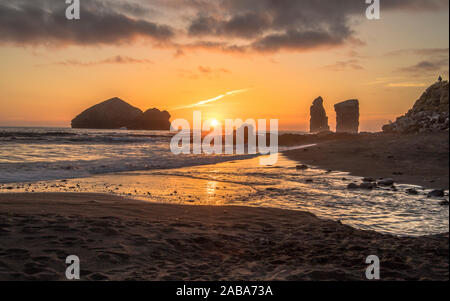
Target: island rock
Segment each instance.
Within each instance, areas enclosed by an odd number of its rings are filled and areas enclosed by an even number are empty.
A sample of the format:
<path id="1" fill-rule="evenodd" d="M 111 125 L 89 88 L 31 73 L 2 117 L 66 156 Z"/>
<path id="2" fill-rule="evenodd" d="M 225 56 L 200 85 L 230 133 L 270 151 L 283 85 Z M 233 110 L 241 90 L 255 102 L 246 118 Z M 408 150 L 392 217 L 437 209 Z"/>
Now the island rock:
<path id="1" fill-rule="evenodd" d="M 134 119 L 131 123 L 127 125 L 127 128 L 131 130 L 170 130 L 170 114 L 166 111 L 161 111 L 158 109 L 154 108 L 148 110 L 139 116 Z"/>
<path id="2" fill-rule="evenodd" d="M 141 110 L 116 97 L 93 106 L 84 111 L 73 119 L 71 123 L 72 128 L 110 129 L 118 129 L 125 127 L 142 114 Z"/>

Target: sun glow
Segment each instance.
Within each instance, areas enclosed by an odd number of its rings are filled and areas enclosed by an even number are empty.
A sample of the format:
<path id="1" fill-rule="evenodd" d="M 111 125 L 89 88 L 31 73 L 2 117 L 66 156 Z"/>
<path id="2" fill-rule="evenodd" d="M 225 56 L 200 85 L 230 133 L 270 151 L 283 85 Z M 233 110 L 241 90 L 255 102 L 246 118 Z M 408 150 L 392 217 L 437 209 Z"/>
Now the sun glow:
<path id="1" fill-rule="evenodd" d="M 211 119 L 210 123 L 212 127 L 216 127 L 220 125 L 219 121 L 216 119 Z"/>

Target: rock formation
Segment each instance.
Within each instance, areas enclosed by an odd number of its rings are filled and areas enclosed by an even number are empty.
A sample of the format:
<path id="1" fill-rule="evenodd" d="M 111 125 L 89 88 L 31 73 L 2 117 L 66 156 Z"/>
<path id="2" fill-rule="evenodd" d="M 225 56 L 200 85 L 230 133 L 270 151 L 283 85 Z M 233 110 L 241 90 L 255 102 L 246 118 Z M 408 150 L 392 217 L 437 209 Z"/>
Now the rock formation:
<path id="1" fill-rule="evenodd" d="M 161 111 L 155 108 L 148 110 L 144 113 L 139 109 L 118 98 L 113 98 L 93 106 L 84 111 L 72 120 L 72 128 L 110 129 L 117 129 L 124 128 L 136 130 L 170 130 L 170 114 L 166 111 Z"/>
<path id="2" fill-rule="evenodd" d="M 351 99 L 337 104 L 335 105 L 336 117 L 336 132 L 339 133 L 345 132 L 348 133 L 358 133 L 359 123 L 359 101 L 355 99 Z"/>
<path id="3" fill-rule="evenodd" d="M 141 110 L 132 106 L 119 98 L 113 98 L 93 106 L 84 111 L 72 120 L 72 128 L 81 128 L 104 129 L 118 129 L 126 126 L 130 123 L 137 117 L 142 114 Z"/>
<path id="4" fill-rule="evenodd" d="M 318 97 L 318 98 L 314 100 L 312 105 L 310 108 L 310 117 L 311 115 L 310 124 L 310 132 L 313 133 L 321 132 L 330 130 L 328 123 L 328 118 L 326 114 L 325 110 L 323 106 L 323 101 L 322 97 Z"/>
<path id="5" fill-rule="evenodd" d="M 131 130 L 170 130 L 170 124 L 171 124 L 169 120 L 171 116 L 167 111 L 161 111 L 155 108 L 148 110 L 141 115 L 137 117 L 134 121 L 127 125 L 127 128 Z"/>
<path id="6" fill-rule="evenodd" d="M 405 115 L 400 117 L 393 123 L 383 126 L 383 132 L 391 132 L 404 134 L 415 133 L 437 132 L 442 131 L 449 131 L 449 81 L 439 81 L 429 87 L 416 102 L 411 110 L 408 111 Z"/>

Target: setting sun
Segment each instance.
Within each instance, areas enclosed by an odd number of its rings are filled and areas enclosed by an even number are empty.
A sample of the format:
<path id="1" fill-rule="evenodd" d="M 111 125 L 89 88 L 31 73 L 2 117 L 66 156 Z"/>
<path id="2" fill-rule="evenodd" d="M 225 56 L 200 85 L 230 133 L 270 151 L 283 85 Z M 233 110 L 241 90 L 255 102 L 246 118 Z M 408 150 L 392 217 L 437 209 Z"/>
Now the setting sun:
<path id="1" fill-rule="evenodd" d="M 211 119 L 210 123 L 212 127 L 216 127 L 220 125 L 220 122 L 216 119 Z"/>

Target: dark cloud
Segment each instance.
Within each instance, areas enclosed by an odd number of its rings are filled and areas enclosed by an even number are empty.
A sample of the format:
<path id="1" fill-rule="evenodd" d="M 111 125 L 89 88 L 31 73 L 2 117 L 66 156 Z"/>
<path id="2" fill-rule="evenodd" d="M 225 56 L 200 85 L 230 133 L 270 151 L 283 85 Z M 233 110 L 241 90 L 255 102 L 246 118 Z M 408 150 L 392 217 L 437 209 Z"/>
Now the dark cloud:
<path id="1" fill-rule="evenodd" d="M 437 59 L 433 60 L 421 61 L 416 64 L 398 69 L 397 71 L 408 74 L 414 76 L 427 76 L 435 74 L 436 76 L 440 73 L 448 71 L 448 67 L 449 61 L 447 57 L 442 59 Z"/>
<path id="2" fill-rule="evenodd" d="M 191 36 L 202 36 L 207 35 L 222 36 L 246 38 L 251 38 L 261 34 L 270 27 L 271 22 L 269 16 L 263 14 L 248 13 L 244 14 L 241 14 L 234 16 L 228 20 L 222 20 L 209 16 L 199 16 L 189 25 L 188 31 Z"/>
<path id="3" fill-rule="evenodd" d="M 153 15 L 157 13 L 155 10 L 135 2 L 121 1 L 116 1 L 118 2 L 114 2 L 118 10 L 122 11 L 124 13 L 129 14 L 135 16 L 141 17 L 149 15 Z"/>
<path id="4" fill-rule="evenodd" d="M 175 35 L 171 27 L 140 19 L 132 18 L 122 13 L 106 7 L 102 2 L 91 1 L 86 5 L 81 4 L 81 20 L 66 20 L 65 15 L 65 8 L 64 1 L 46 1 L 11 1 L 6 4 L 0 3 L 0 42 L 8 42 L 16 44 L 79 44 L 83 45 L 106 44 L 112 44 L 124 42 L 129 42 L 138 37 L 148 38 L 160 41 L 168 40 Z"/>
<path id="5" fill-rule="evenodd" d="M 245 53 L 249 50 L 249 46 L 242 46 L 234 44 L 227 43 L 226 41 L 222 42 L 218 41 L 211 41 L 201 40 L 190 43 L 180 44 L 175 43 L 170 46 L 177 48 L 176 56 L 184 55 L 185 54 L 184 50 L 204 50 L 224 52 L 228 53 L 241 54 Z"/>
<path id="6" fill-rule="evenodd" d="M 198 18 L 193 21 L 190 25 L 188 29 L 190 35 L 196 36 L 211 35 L 217 31 L 217 29 L 219 21 L 212 17 L 208 16 L 199 16 Z"/>
<path id="7" fill-rule="evenodd" d="M 185 77 L 191 79 L 198 79 L 202 78 L 211 79 L 217 79 L 221 77 L 222 75 L 231 74 L 231 71 L 225 68 L 214 68 L 207 66 L 198 66 L 197 70 L 191 71 L 192 70 L 180 69 L 178 70 L 179 74 L 181 77 Z"/>
<path id="8" fill-rule="evenodd" d="M 447 48 L 417 48 L 413 49 L 403 49 L 390 52 L 385 55 L 388 57 L 394 57 L 392 58 L 401 57 L 406 55 L 416 57 L 418 62 L 416 64 L 396 69 L 395 72 L 399 72 L 409 76 L 420 77 L 435 76 L 440 73 L 444 74 L 448 74 L 449 57 L 448 53 L 449 49 Z"/>
<path id="9" fill-rule="evenodd" d="M 33 44 L 75 44 L 80 45 L 113 44 L 133 41 L 137 38 L 145 38 L 157 41 L 158 46 L 174 47 L 179 57 L 187 49 L 207 49 L 237 53 L 254 51 L 259 52 L 276 52 L 282 50 L 301 51 L 319 47 L 334 47 L 357 41 L 352 19 L 356 17 L 363 19 L 368 5 L 362 0 L 197 0 L 96 0 L 82 1 L 81 21 L 69 21 L 65 19 L 65 3 L 61 0 L 0 0 L 0 43 Z M 382 12 L 396 10 L 414 12 L 448 9 L 448 0 L 391 0 L 382 2 Z"/>
<path id="10" fill-rule="evenodd" d="M 404 71 L 422 71 L 435 70 L 441 66 L 435 63 L 436 62 L 422 61 L 413 66 L 409 67 L 403 68 Z"/>
<path id="11" fill-rule="evenodd" d="M 318 0 L 223 0 L 214 2 L 219 3 L 212 13 L 207 10 L 198 9 L 197 14 L 191 20 L 188 30 L 190 35 L 200 37 L 209 36 L 214 37 L 221 36 L 244 39 L 243 43 L 232 46 L 236 49 L 264 52 L 275 52 L 281 50 L 295 50 L 300 51 L 318 47 L 330 47 L 342 45 L 348 42 L 358 41 L 351 25 L 351 18 L 357 16 L 364 18 L 367 5 L 363 0 L 342 0 L 336 1 Z M 405 10 L 418 12 L 428 10 L 435 10 L 448 7 L 448 0 L 390 0 L 382 3 L 382 11 L 397 10 Z M 224 49 L 228 50 L 225 45 Z"/>
<path id="12" fill-rule="evenodd" d="M 231 71 L 227 69 L 223 68 L 219 68 L 215 69 L 207 66 L 199 66 L 198 69 L 201 73 L 205 74 L 220 73 L 231 73 Z"/>
<path id="13" fill-rule="evenodd" d="M 348 59 L 350 60 L 340 61 L 339 61 L 334 64 L 325 66 L 325 70 L 326 69 L 333 71 L 342 71 L 348 69 L 358 70 L 362 70 L 365 68 L 360 65 L 360 61 L 356 59 Z"/>
<path id="14" fill-rule="evenodd" d="M 448 56 L 449 52 L 449 48 L 419 48 L 417 49 L 402 49 L 393 51 L 386 53 L 386 56 L 397 56 L 408 55 L 429 56 Z"/>
<path id="15" fill-rule="evenodd" d="M 88 67 L 93 66 L 109 64 L 153 64 L 153 62 L 149 60 L 145 59 L 138 59 L 126 56 L 117 55 L 117 56 L 112 57 L 97 61 L 85 62 L 77 60 L 67 60 L 54 63 L 53 65 L 72 66 Z"/>
<path id="16" fill-rule="evenodd" d="M 292 30 L 279 34 L 270 34 L 256 41 L 252 44 L 252 48 L 258 51 L 267 52 L 274 52 L 282 49 L 291 50 L 304 50 L 319 47 L 329 47 L 342 44 L 349 36 L 349 34 L 346 29 L 342 32 L 333 32 L 322 30 L 313 31 L 311 30 L 307 31 Z"/>

